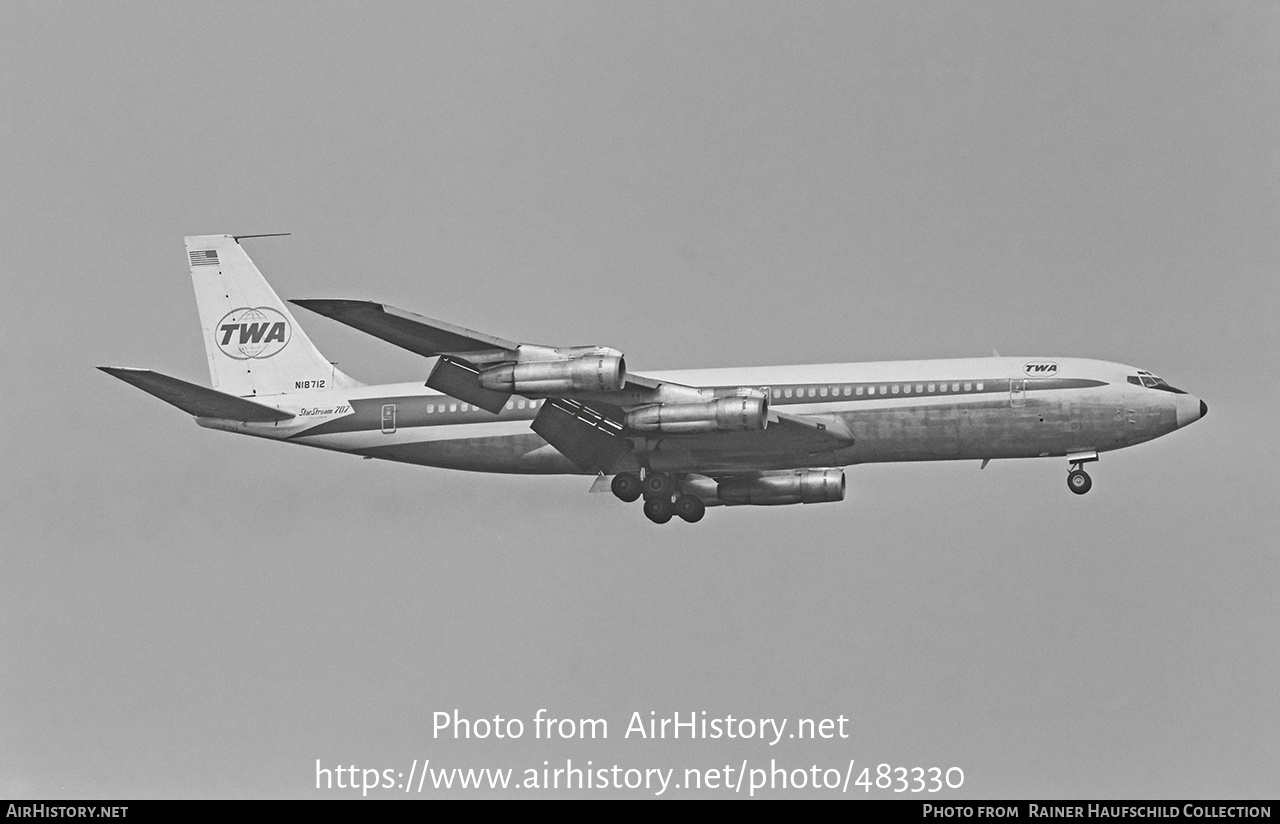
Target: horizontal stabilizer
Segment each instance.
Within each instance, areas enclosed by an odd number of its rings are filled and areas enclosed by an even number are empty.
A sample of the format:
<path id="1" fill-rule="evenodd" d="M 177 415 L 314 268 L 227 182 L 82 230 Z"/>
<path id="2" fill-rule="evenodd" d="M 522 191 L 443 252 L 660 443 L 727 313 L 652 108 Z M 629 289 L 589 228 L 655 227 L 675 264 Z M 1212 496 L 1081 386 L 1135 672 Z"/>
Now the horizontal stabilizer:
<path id="1" fill-rule="evenodd" d="M 478 332 L 386 305 L 368 301 L 315 299 L 290 300 L 290 302 L 350 326 L 422 356 L 431 357 L 446 353 L 461 354 L 499 349 L 513 352 L 519 347 L 519 343 Z"/>
<path id="2" fill-rule="evenodd" d="M 287 420 L 295 416 L 290 413 L 145 369 L 118 367 L 97 367 L 103 371 L 132 385 L 196 417 L 223 419 L 250 422 L 267 422 Z"/>

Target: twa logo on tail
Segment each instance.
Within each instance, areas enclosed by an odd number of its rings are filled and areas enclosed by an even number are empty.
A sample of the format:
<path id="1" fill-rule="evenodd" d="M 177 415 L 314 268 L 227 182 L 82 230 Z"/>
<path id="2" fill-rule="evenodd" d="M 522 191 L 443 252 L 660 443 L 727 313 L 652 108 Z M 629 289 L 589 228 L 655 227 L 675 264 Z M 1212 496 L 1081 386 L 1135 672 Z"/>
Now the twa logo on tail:
<path id="1" fill-rule="evenodd" d="M 1034 377 L 1050 377 L 1055 376 L 1058 370 L 1058 366 L 1055 362 L 1049 361 L 1035 361 L 1024 364 L 1024 372 L 1027 376 Z"/>
<path id="2" fill-rule="evenodd" d="M 291 328 L 287 319 L 277 310 L 267 307 L 243 307 L 231 311 L 220 320 L 213 330 L 215 342 L 224 354 L 235 359 L 264 359 L 276 355 L 286 347 L 291 337 Z"/>

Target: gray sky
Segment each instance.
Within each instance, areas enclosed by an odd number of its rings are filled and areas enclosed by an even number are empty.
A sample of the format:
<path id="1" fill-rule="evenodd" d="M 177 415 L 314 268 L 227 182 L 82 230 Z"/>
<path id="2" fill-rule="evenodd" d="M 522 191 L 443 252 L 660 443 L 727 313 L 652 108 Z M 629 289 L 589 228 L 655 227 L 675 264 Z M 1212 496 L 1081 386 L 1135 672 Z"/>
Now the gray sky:
<path id="1" fill-rule="evenodd" d="M 0 4 L 0 247 L 4 254 L 3 339 L 7 350 L 0 595 L 0 797 L 348 797 L 315 790 L 315 761 L 407 772 L 415 757 L 442 767 L 598 766 L 699 768 L 724 765 L 962 767 L 959 797 L 1275 797 L 1280 758 L 1277 375 L 1280 243 L 1280 9 L 1268 3 L 345 4 L 8 3 Z M 1206 421 L 1144 446 L 1102 456 L 1088 497 L 1068 493 L 1063 460 L 856 467 L 844 504 L 711 511 L 701 525 L 656 527 L 582 478 L 515 478 L 392 465 L 199 430 L 186 416 L 92 369 L 97 364 L 146 366 L 207 385 L 207 370 L 181 239 L 185 234 L 293 232 L 246 246 L 282 297 L 367 297 L 518 340 L 620 347 L 633 370 L 1006 354 L 1096 357 L 1145 367 L 1208 401 Z M 849 739 L 819 742 L 643 741 L 621 738 L 632 711 L 747 717 L 849 717 Z M 433 741 L 432 712 L 530 720 L 541 706 L 557 717 L 605 717 L 609 741 Z M 425 379 L 425 361 L 319 317 L 300 318 L 324 353 L 365 382 Z"/>

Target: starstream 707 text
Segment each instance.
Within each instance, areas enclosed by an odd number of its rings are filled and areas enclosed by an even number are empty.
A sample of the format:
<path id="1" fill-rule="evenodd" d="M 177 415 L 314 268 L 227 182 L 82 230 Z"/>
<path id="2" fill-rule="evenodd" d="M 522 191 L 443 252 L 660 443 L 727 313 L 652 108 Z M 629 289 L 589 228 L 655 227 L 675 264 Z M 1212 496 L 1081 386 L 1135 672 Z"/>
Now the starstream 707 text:
<path id="1" fill-rule="evenodd" d="M 394 790 L 408 793 L 447 790 L 644 790 L 660 796 L 672 791 L 726 790 L 751 796 L 766 790 L 828 790 L 840 792 L 881 790 L 897 793 L 935 793 L 945 789 L 958 789 L 965 780 L 961 768 L 894 767 L 888 764 L 856 768 L 854 759 L 841 768 L 820 765 L 788 766 L 770 758 L 768 766 L 745 759 L 739 764 L 726 764 L 709 768 L 627 767 L 618 764 L 604 765 L 567 759 L 562 766 L 544 760 L 540 766 L 522 769 L 433 766 L 430 759 L 414 760 L 408 773 L 392 768 L 361 768 L 355 765 L 324 767 L 320 759 L 316 760 L 316 789 L 358 789 L 366 797 L 370 790 Z"/>

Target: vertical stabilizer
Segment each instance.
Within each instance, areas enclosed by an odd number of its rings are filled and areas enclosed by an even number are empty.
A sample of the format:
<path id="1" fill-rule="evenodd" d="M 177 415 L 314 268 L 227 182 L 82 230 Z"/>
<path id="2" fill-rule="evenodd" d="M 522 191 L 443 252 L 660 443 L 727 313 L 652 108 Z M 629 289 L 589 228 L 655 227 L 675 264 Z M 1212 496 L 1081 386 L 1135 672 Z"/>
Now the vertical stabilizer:
<path id="1" fill-rule="evenodd" d="M 351 388 L 361 385 L 340 371 L 323 357 L 258 270 L 235 237 L 229 235 L 187 236 L 185 242 L 214 389 L 241 397 L 276 395 L 308 388 Z"/>

